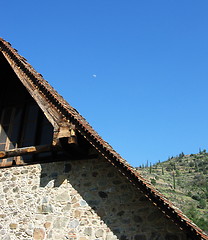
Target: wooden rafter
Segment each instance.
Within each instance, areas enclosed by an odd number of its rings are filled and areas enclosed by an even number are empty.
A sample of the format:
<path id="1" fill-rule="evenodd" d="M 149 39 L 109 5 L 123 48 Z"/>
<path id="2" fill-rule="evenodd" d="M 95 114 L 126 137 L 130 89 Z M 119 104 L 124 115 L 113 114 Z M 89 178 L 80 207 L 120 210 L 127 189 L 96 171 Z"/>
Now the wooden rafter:
<path id="1" fill-rule="evenodd" d="M 12 157 L 16 156 L 20 156 L 28 154 L 37 153 L 47 152 L 57 150 L 61 149 L 60 148 L 59 146 L 49 145 L 41 145 L 37 146 L 33 146 L 20 148 L 17 148 L 5 151 L 0 151 L 0 159 Z"/>

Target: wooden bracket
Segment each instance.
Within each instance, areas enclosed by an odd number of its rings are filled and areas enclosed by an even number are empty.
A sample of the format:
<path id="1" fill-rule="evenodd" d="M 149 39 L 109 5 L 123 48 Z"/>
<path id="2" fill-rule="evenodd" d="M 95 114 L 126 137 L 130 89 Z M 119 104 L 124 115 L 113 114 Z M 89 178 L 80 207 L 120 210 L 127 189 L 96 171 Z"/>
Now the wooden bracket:
<path id="1" fill-rule="evenodd" d="M 62 126 L 57 130 L 59 131 L 54 131 L 54 142 L 58 143 L 57 142 L 58 140 L 63 138 L 67 138 L 68 140 L 68 144 L 77 144 L 77 142 L 76 129 L 74 125 L 70 124 L 71 125 Z"/>

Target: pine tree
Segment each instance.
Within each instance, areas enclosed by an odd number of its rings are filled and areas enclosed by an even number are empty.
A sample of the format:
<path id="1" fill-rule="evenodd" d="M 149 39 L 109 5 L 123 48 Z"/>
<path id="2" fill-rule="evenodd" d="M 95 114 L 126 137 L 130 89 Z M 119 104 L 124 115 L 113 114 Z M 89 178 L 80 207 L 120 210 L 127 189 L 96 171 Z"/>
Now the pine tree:
<path id="1" fill-rule="evenodd" d="M 150 166 L 149 165 L 148 161 L 147 159 L 146 167 Z"/>

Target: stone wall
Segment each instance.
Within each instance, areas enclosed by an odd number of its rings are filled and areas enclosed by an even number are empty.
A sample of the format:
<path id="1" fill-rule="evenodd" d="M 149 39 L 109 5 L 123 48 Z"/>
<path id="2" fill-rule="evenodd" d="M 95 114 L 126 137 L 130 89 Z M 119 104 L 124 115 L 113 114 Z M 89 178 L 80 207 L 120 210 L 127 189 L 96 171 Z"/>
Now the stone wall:
<path id="1" fill-rule="evenodd" d="M 21 167 L 15 167 L 4 169 L 0 169 L 0 239 L 4 240 L 15 239 L 27 240 L 31 239 L 40 240 L 46 239 L 95 240 L 113 240 L 117 239 L 124 240 L 181 240 L 186 239 L 185 234 L 168 219 L 131 184 L 126 179 L 118 170 L 105 160 L 101 159 L 89 160 L 39 164 Z"/>

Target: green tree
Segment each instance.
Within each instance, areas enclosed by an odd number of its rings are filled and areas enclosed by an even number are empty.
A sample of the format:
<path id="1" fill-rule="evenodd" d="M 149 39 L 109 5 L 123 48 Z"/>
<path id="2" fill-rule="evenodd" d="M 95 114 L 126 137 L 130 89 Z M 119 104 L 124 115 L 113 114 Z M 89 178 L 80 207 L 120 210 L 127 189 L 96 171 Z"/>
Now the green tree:
<path id="1" fill-rule="evenodd" d="M 153 185 L 156 185 L 156 180 L 153 178 L 150 179 L 150 180 Z"/>
<path id="2" fill-rule="evenodd" d="M 202 229 L 205 231 L 208 231 L 208 226 L 207 221 L 203 218 L 202 217 L 196 220 L 196 224 Z"/>
<path id="3" fill-rule="evenodd" d="M 178 170 L 176 170 L 176 177 L 179 177 L 180 175 L 180 171 Z"/>
<path id="4" fill-rule="evenodd" d="M 179 158 L 183 158 L 185 156 L 183 152 L 182 152 L 179 154 Z"/>
<path id="5" fill-rule="evenodd" d="M 195 165 L 193 161 L 189 163 L 190 168 L 191 167 L 195 167 L 193 166 Z"/>
<path id="6" fill-rule="evenodd" d="M 150 175 L 152 172 L 152 165 L 150 161 L 150 166 L 149 171 L 150 169 Z"/>
<path id="7" fill-rule="evenodd" d="M 198 205 L 198 207 L 202 209 L 206 208 L 206 200 L 204 199 L 200 199 Z"/>
<path id="8" fill-rule="evenodd" d="M 187 210 L 186 214 L 192 221 L 196 222 L 197 218 L 197 210 L 196 209 L 192 204 L 188 210 Z"/>

